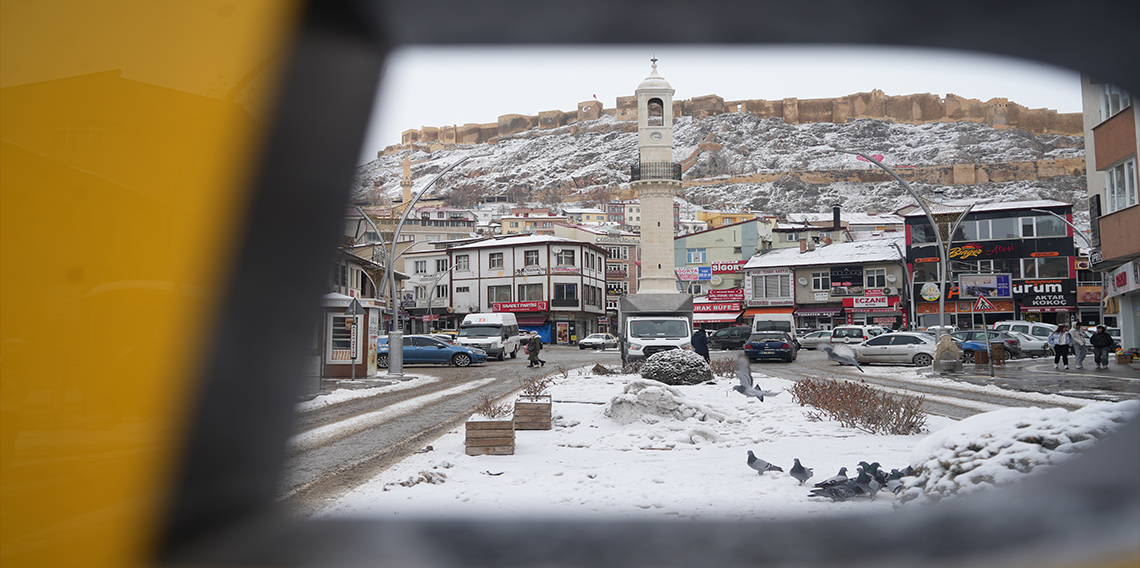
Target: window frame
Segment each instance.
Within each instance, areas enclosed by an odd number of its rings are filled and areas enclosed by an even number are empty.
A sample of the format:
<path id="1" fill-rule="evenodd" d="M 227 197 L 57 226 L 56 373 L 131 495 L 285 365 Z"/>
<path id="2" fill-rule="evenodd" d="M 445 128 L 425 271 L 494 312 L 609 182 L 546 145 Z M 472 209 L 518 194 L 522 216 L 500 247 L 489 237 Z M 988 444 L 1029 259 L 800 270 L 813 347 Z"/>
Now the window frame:
<path id="1" fill-rule="evenodd" d="M 1105 182 L 1106 214 L 1114 213 L 1139 204 L 1136 176 L 1136 157 L 1132 156 L 1104 170 Z M 1123 181 L 1123 188 L 1119 185 Z"/>
<path id="2" fill-rule="evenodd" d="M 505 266 L 505 254 L 501 252 L 493 252 L 488 254 L 488 269 L 497 269 L 502 270 Z"/>

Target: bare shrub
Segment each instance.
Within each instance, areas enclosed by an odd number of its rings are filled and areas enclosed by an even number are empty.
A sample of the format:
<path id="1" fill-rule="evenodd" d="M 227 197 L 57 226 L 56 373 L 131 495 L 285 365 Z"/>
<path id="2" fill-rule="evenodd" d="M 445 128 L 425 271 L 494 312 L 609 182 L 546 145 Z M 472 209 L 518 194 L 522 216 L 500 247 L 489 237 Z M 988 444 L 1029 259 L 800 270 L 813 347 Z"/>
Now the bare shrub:
<path id="1" fill-rule="evenodd" d="M 718 359 L 711 359 L 710 366 L 714 376 L 724 378 L 735 378 L 736 370 L 736 360 L 731 358 L 720 358 Z"/>
<path id="2" fill-rule="evenodd" d="M 622 374 L 640 374 L 641 367 L 644 365 L 644 360 L 639 360 L 630 362 L 623 366 L 622 370 Z"/>
<path id="3" fill-rule="evenodd" d="M 797 383 L 789 389 L 794 401 L 801 405 L 815 407 L 819 412 L 811 412 L 808 419 L 825 417 L 838 421 L 845 427 L 855 428 L 873 434 L 886 434 L 905 435 L 921 433 L 925 427 L 926 413 L 922 410 L 924 396 L 890 395 L 876 391 L 865 384 L 846 381 L 840 382 L 825 380 L 805 380 Z"/>
<path id="4" fill-rule="evenodd" d="M 571 370 L 570 368 L 564 365 L 560 364 L 555 367 L 556 371 L 561 374 L 563 378 L 568 378 Z"/>
<path id="5" fill-rule="evenodd" d="M 533 376 L 521 380 L 522 388 L 522 394 L 525 396 L 540 396 L 546 394 L 546 389 L 555 383 L 552 377 L 545 377 Z"/>
<path id="6" fill-rule="evenodd" d="M 495 399 L 491 396 L 483 393 L 480 397 L 480 402 L 475 406 L 474 411 L 484 417 L 493 419 L 509 415 L 513 409 L 512 405 L 508 404 L 496 404 Z"/>

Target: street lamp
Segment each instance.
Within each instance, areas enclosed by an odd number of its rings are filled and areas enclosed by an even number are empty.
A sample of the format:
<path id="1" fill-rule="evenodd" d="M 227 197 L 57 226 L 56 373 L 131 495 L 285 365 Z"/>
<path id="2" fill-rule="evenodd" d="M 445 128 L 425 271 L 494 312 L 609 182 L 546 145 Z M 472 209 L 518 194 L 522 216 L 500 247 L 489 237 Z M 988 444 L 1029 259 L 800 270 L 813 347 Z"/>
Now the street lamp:
<path id="1" fill-rule="evenodd" d="M 390 251 L 387 256 L 386 277 L 390 287 L 391 308 L 392 312 L 391 320 L 393 324 L 388 334 L 389 355 L 388 372 L 389 377 L 398 378 L 403 376 L 402 343 L 403 335 L 402 328 L 399 324 L 399 310 L 396 299 L 396 280 L 394 272 L 394 261 L 397 255 L 395 249 L 403 226 L 412 210 L 414 205 L 426 191 L 434 185 L 445 174 L 461 164 L 472 158 L 489 156 L 493 152 L 486 152 L 465 156 L 444 169 L 414 195 L 412 199 L 406 206 L 393 234 L 390 245 Z"/>

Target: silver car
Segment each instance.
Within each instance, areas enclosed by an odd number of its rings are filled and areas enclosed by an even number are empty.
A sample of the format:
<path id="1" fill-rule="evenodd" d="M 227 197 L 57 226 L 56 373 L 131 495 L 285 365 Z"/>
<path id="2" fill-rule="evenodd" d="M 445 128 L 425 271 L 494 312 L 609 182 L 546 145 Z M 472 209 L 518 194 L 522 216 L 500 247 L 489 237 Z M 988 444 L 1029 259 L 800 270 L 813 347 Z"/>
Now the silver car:
<path id="1" fill-rule="evenodd" d="M 589 348 L 596 349 L 617 348 L 617 337 L 607 333 L 596 333 L 589 335 L 585 338 L 579 341 L 578 345 L 580 349 L 585 349 Z"/>
<path id="2" fill-rule="evenodd" d="M 831 330 L 823 330 L 812 332 L 800 337 L 799 342 L 802 349 L 817 349 L 821 346 L 830 343 L 832 334 Z"/>
<path id="3" fill-rule="evenodd" d="M 861 363 L 882 363 L 913 364 L 921 367 L 930 366 L 933 360 L 936 344 L 933 338 L 926 334 L 909 332 L 897 332 L 877 336 L 852 347 L 856 354 L 856 359 Z"/>

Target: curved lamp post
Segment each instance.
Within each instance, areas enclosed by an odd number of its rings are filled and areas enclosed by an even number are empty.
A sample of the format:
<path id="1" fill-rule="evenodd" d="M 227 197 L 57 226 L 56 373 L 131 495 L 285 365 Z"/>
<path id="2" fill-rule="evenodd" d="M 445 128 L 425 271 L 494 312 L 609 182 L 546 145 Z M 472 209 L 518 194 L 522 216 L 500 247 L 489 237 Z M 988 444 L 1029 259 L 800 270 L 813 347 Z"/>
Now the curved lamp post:
<path id="1" fill-rule="evenodd" d="M 416 193 L 406 207 L 394 231 L 390 245 L 390 251 L 387 256 L 386 277 L 390 287 L 391 306 L 389 306 L 392 311 L 391 320 L 392 325 L 388 335 L 389 355 L 388 376 L 398 378 L 403 376 L 402 343 L 403 334 L 399 319 L 399 309 L 396 293 L 396 279 L 394 273 L 394 260 L 397 256 L 395 250 L 403 226 L 417 201 L 430 188 L 445 174 L 461 164 L 472 158 L 489 156 L 491 152 L 467 155 L 458 160 L 439 173 L 427 184 Z"/>

